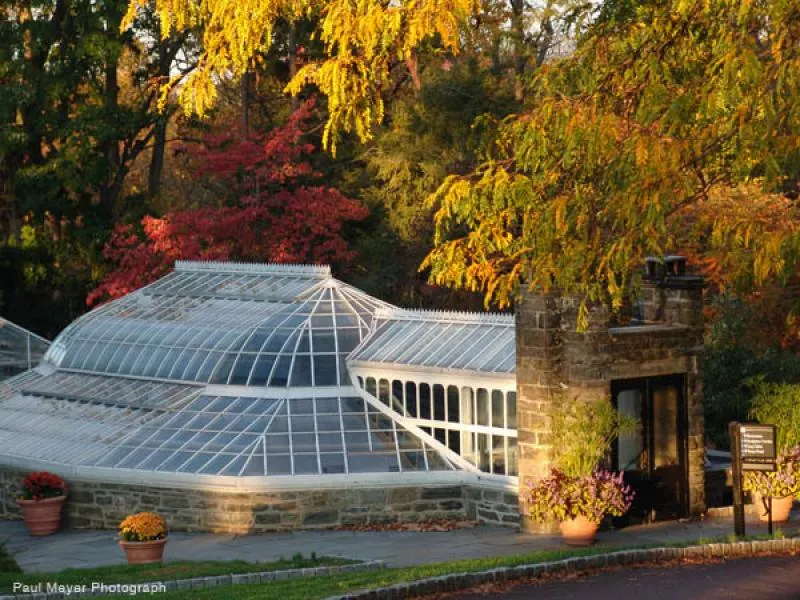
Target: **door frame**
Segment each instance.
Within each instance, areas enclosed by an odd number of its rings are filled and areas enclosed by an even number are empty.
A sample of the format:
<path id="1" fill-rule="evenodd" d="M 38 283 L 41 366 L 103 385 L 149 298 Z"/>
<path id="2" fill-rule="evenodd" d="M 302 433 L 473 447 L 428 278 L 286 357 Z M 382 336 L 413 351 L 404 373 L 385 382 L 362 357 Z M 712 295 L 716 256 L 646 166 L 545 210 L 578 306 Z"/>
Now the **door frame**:
<path id="1" fill-rule="evenodd" d="M 645 438 L 644 445 L 647 455 L 647 468 L 646 475 L 652 478 L 654 469 L 653 464 L 654 450 L 651 389 L 656 385 L 674 385 L 679 392 L 677 421 L 678 439 L 678 451 L 682 482 L 680 495 L 678 499 L 679 511 L 678 518 L 686 517 L 689 513 L 689 467 L 688 463 L 689 449 L 688 433 L 689 429 L 688 418 L 688 380 L 687 373 L 674 373 L 666 375 L 617 379 L 611 381 L 611 391 L 613 407 L 618 408 L 618 394 L 623 391 L 635 389 L 640 391 L 642 400 L 642 434 Z M 611 459 L 613 468 L 618 468 L 618 445 L 615 441 L 612 447 Z M 655 512 L 654 507 L 648 520 L 653 520 L 652 516 Z"/>

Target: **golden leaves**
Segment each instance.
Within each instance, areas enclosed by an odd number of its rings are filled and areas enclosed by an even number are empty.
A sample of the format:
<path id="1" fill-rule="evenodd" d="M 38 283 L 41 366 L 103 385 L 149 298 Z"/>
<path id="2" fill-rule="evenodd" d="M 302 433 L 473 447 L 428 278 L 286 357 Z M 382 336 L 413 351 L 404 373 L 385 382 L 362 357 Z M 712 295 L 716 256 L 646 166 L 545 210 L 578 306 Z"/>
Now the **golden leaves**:
<path id="1" fill-rule="evenodd" d="M 414 0 L 391 2 L 376 0 L 199 0 L 155 0 L 156 11 L 160 18 L 163 35 L 192 26 L 201 27 L 203 52 L 198 67 L 183 85 L 179 98 L 186 112 L 202 115 L 212 106 L 216 98 L 215 83 L 219 78 L 238 77 L 245 73 L 253 56 L 271 47 L 273 26 L 279 18 L 290 20 L 313 14 L 318 16 L 318 36 L 326 48 L 327 58 L 320 63 L 304 67 L 287 87 L 288 92 L 297 94 L 308 84 L 315 83 L 328 98 L 329 119 L 325 129 L 324 145 L 335 151 L 337 141 L 343 133 L 354 132 L 362 141 L 370 139 L 374 127 L 382 121 L 384 114 L 382 93 L 393 61 L 407 59 L 424 40 L 438 35 L 445 48 L 455 53 L 458 49 L 458 26 L 476 7 L 476 0 Z M 122 28 L 128 28 L 146 0 L 132 0 Z"/>

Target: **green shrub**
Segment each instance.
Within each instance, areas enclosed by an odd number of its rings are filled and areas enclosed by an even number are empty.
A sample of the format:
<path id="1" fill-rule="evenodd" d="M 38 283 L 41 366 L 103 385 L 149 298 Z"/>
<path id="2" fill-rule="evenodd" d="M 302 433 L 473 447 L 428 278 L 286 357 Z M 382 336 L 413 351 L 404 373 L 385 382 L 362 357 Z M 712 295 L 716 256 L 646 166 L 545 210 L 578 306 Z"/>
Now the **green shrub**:
<path id="1" fill-rule="evenodd" d="M 778 452 L 784 452 L 800 444 L 800 384 L 779 384 L 767 382 L 762 377 L 750 382 L 754 393 L 749 416 L 760 423 L 776 425 L 777 448 Z"/>
<path id="2" fill-rule="evenodd" d="M 800 383 L 800 357 L 789 351 L 774 349 L 759 353 L 754 349 L 742 346 L 730 347 L 722 347 L 708 345 L 704 357 L 703 390 L 706 436 L 706 440 L 721 448 L 729 448 L 728 429 L 728 422 L 735 421 L 743 422 L 751 418 L 752 402 L 756 392 L 755 387 L 760 382 L 772 384 Z"/>
<path id="3" fill-rule="evenodd" d="M 614 442 L 621 434 L 632 433 L 637 430 L 638 422 L 635 418 L 620 414 L 608 399 L 588 401 L 578 399 L 555 402 L 550 412 L 552 427 L 552 466 L 570 477 L 583 477 L 592 475 L 610 451 Z"/>
<path id="4" fill-rule="evenodd" d="M 14 558 L 5 547 L 4 545 L 0 544 L 0 573 L 22 573 L 22 570 L 19 566 Z"/>

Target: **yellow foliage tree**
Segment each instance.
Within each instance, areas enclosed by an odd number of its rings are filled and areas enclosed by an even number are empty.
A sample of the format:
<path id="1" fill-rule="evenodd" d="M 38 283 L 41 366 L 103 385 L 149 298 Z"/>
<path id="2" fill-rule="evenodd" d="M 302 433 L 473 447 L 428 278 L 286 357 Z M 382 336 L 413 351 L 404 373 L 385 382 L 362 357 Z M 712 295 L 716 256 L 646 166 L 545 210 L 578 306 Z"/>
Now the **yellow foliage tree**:
<path id="1" fill-rule="evenodd" d="M 237 77 L 246 72 L 255 56 L 269 48 L 275 23 L 279 18 L 292 21 L 305 17 L 314 17 L 318 23 L 317 33 L 326 50 L 326 60 L 305 65 L 288 86 L 288 91 L 297 94 L 308 83 L 314 83 L 328 98 L 329 119 L 324 134 L 324 144 L 335 152 L 337 140 L 342 133 L 355 132 L 362 141 L 370 139 L 373 127 L 383 119 L 384 107 L 381 92 L 394 62 L 408 60 L 422 42 L 435 36 L 443 48 L 457 52 L 459 26 L 476 7 L 476 0 L 420 0 L 389 2 L 378 0 L 156 0 L 156 8 L 161 20 L 163 34 L 168 36 L 171 30 L 198 26 L 201 30 L 203 51 L 199 65 L 180 89 L 180 100 L 187 113 L 204 114 L 216 100 L 216 80 L 225 77 Z M 128 27 L 147 0 L 132 0 L 123 27 Z"/>

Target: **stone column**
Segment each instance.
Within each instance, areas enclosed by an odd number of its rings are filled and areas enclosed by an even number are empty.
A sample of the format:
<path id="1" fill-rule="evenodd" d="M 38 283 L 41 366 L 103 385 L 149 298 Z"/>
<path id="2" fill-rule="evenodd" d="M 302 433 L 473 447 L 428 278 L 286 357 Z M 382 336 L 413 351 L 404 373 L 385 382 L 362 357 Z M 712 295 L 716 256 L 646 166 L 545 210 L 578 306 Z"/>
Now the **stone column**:
<path id="1" fill-rule="evenodd" d="M 549 407 L 565 383 L 562 371 L 563 351 L 561 324 L 560 295 L 556 292 L 545 295 L 536 295 L 525 290 L 516 311 L 516 332 L 517 421 L 519 462 L 521 527 L 525 531 L 549 531 L 553 529 L 531 521 L 524 516 L 527 511 L 523 492 L 526 481 L 539 479 L 550 470 L 550 430 L 546 415 Z"/>

